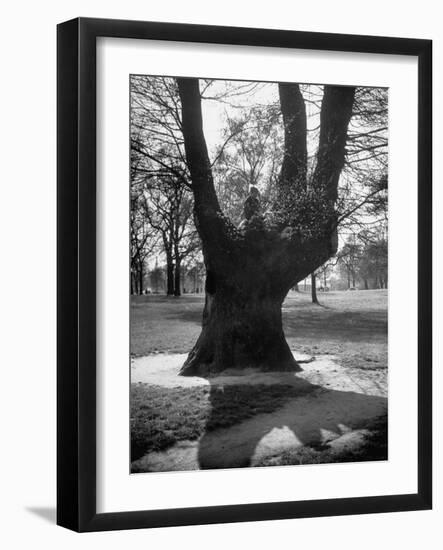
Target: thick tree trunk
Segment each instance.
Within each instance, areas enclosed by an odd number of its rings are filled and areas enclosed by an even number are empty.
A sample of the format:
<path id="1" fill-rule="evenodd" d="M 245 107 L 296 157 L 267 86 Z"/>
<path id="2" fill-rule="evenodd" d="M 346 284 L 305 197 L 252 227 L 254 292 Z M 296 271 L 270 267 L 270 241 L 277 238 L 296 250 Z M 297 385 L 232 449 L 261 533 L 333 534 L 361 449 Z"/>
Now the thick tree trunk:
<path id="1" fill-rule="evenodd" d="M 283 330 L 281 308 L 283 296 L 269 295 L 253 281 L 245 287 L 239 278 L 237 287 L 225 284 L 222 280 L 216 281 L 216 276 L 209 271 L 206 286 L 206 295 L 201 334 L 181 370 L 181 375 L 205 375 L 222 371 L 231 368 L 242 369 L 251 367 L 264 370 L 293 371 L 301 370 L 287 344 Z"/>

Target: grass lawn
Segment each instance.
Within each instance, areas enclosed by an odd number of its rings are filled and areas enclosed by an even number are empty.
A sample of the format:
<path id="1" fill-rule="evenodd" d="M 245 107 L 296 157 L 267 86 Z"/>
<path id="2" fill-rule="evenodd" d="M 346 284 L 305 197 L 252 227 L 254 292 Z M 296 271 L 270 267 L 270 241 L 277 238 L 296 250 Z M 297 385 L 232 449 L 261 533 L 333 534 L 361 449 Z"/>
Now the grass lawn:
<path id="1" fill-rule="evenodd" d="M 140 383 L 132 385 L 131 396 L 131 459 L 135 460 L 152 451 L 161 451 L 182 440 L 195 440 L 206 432 L 222 428 L 227 428 L 258 414 L 273 412 L 294 397 L 305 395 L 314 390 L 314 386 L 299 388 L 289 385 L 236 385 L 226 386 L 219 390 L 205 386 L 190 388 L 167 388 Z"/>
<path id="2" fill-rule="evenodd" d="M 170 388 L 140 383 L 131 385 L 131 455 L 133 461 L 152 451 L 162 451 L 181 441 L 198 439 L 205 433 L 232 426 L 261 413 L 272 413 L 292 399 L 313 390 L 314 386 L 307 390 L 281 384 L 271 385 L 238 385 L 226 386 L 219 392 L 208 386 Z M 285 333 L 290 346 L 295 352 L 316 356 L 326 354 L 335 355 L 342 366 L 356 369 L 375 370 L 387 368 L 387 290 L 318 293 L 321 305 L 312 305 L 309 293 L 292 293 L 285 301 L 282 308 Z M 149 295 L 132 297 L 131 306 L 131 350 L 133 357 L 161 353 L 188 353 L 199 335 L 204 296 L 190 295 L 179 298 Z M 359 449 L 348 452 L 336 452 L 328 448 L 316 448 L 308 446 L 264 460 L 261 466 L 386 459 L 386 418 L 380 418 L 371 428 L 371 434 Z"/>
<path id="3" fill-rule="evenodd" d="M 343 365 L 357 368 L 374 369 L 387 367 L 387 290 L 371 290 L 367 291 L 350 291 L 319 293 L 320 306 L 311 303 L 309 293 L 290 293 L 283 305 L 283 321 L 286 337 L 291 348 L 297 352 L 311 355 L 328 354 L 336 355 Z M 147 295 L 132 297 L 131 308 L 131 353 L 135 356 L 143 356 L 158 352 L 173 353 L 186 353 L 190 351 L 200 332 L 201 320 L 204 299 L 203 295 L 190 295 L 177 298 L 173 297 Z"/>

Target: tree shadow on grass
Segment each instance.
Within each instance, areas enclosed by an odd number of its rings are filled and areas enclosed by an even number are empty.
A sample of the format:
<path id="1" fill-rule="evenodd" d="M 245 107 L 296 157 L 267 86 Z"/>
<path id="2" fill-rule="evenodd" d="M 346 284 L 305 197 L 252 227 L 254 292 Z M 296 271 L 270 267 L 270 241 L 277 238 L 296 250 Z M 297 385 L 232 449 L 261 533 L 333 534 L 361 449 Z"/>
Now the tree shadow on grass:
<path id="1" fill-rule="evenodd" d="M 240 423 L 223 428 L 223 419 L 229 411 L 237 406 L 235 393 L 217 383 L 211 384 L 210 401 L 212 409 L 204 434 L 199 442 L 198 455 L 199 468 L 204 469 L 235 468 L 252 466 L 262 458 L 304 445 L 320 447 L 350 430 L 361 427 L 370 420 L 385 414 L 387 409 L 387 398 L 352 392 L 329 390 L 321 388 L 286 372 L 284 382 L 280 375 L 277 384 L 293 385 L 301 387 L 300 395 L 291 398 L 281 407 L 268 413 L 258 414 Z M 263 385 L 251 385 L 249 398 L 259 403 L 262 399 Z"/>

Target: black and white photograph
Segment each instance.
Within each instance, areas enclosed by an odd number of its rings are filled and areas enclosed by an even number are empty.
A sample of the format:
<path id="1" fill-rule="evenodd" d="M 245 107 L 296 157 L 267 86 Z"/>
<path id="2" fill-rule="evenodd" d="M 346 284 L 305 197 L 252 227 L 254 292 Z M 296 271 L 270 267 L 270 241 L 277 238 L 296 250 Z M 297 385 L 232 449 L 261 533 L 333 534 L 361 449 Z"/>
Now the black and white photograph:
<path id="1" fill-rule="evenodd" d="M 130 285 L 130 473 L 292 466 L 388 460 L 388 242 L 388 141 L 389 88 L 298 82 L 272 82 L 228 80 L 189 76 L 131 74 L 129 78 L 130 158 L 128 193 L 130 201 L 130 257 L 128 277 Z"/>
<path id="2" fill-rule="evenodd" d="M 288 546 L 310 550 L 438 549 L 443 515 L 443 484 L 438 482 L 443 446 L 442 352 L 443 316 L 442 266 L 443 148 L 443 40 L 441 4 L 433 0 L 412 3 L 337 1 L 256 3 L 251 0 L 140 2 L 27 0 L 4 4 L 2 35 L 2 216 L 2 359 L 1 548 L 20 550 L 44 544 L 45 550 L 147 548 L 157 550 L 276 550 Z"/>

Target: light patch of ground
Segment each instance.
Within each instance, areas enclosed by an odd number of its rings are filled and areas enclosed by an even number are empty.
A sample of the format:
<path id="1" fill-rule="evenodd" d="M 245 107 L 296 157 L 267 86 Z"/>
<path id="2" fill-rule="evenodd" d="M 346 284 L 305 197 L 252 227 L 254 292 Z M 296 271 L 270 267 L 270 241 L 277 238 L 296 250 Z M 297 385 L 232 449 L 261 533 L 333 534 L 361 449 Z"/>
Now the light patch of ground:
<path id="1" fill-rule="evenodd" d="M 298 361 L 308 361 L 302 364 L 303 371 L 298 373 L 245 371 L 241 376 L 227 373 L 210 378 L 180 377 L 178 372 L 186 358 L 185 354 L 159 355 L 132 359 L 131 382 L 151 384 L 167 387 L 191 387 L 201 385 L 211 385 L 211 391 L 223 391 L 224 385 L 253 384 L 267 384 L 316 385 L 315 390 L 303 396 L 293 398 L 282 407 L 271 413 L 257 415 L 233 426 L 206 432 L 201 438 L 195 441 L 181 441 L 165 451 L 148 453 L 132 463 L 133 471 L 162 471 L 241 467 L 258 465 L 266 459 L 308 445 L 330 445 L 332 449 L 350 448 L 361 443 L 365 433 L 361 428 L 362 424 L 387 413 L 387 369 L 370 370 L 344 368 L 331 355 L 319 355 L 309 362 L 310 357 L 294 355 Z"/>
<path id="2" fill-rule="evenodd" d="M 386 395 L 387 389 L 386 370 L 370 371 L 353 370 L 339 366 L 336 361 L 336 357 L 329 355 L 320 355 L 313 358 L 306 355 L 294 354 L 295 359 L 300 362 L 303 370 L 297 373 L 279 372 L 264 372 L 253 369 L 231 372 L 225 370 L 223 374 L 204 378 L 196 376 L 178 376 L 179 371 L 187 356 L 186 354 L 174 354 L 170 355 L 158 354 L 150 356 L 131 359 L 131 383 L 144 383 L 171 388 L 176 387 L 215 386 L 246 384 L 288 384 L 300 385 L 305 381 L 333 390 L 357 391 L 369 395 Z"/>

